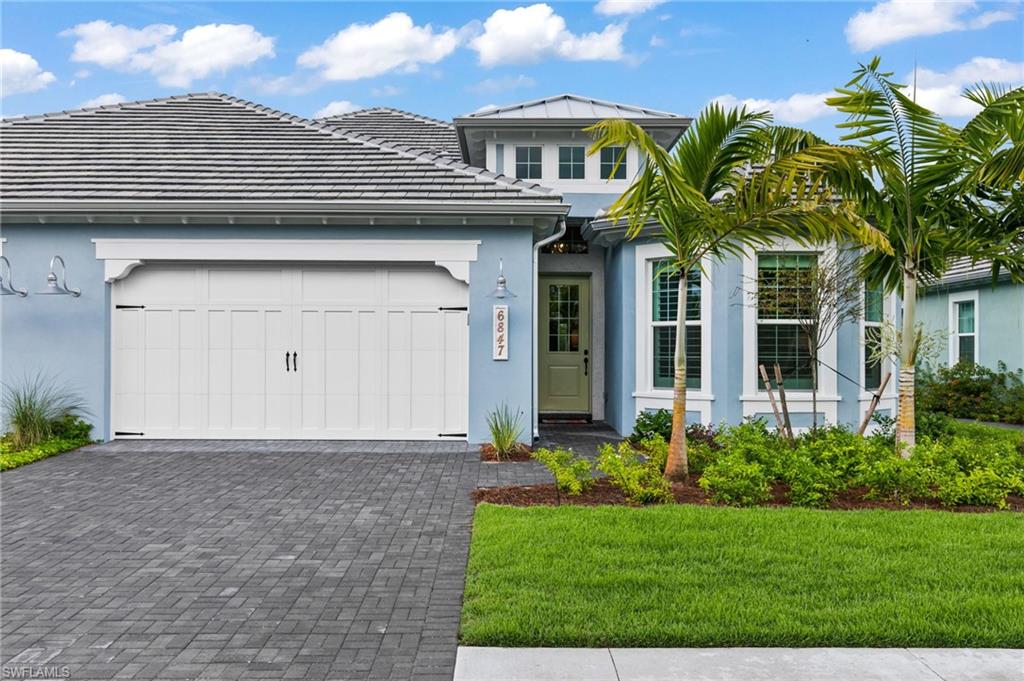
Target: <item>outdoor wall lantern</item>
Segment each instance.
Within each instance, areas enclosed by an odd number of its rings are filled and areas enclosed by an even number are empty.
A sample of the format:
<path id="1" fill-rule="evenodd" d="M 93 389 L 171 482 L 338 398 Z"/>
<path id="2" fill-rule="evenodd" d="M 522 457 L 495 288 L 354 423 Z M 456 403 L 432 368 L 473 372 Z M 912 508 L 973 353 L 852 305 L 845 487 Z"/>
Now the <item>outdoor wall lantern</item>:
<path id="1" fill-rule="evenodd" d="M 499 274 L 498 274 L 496 287 L 489 295 L 489 297 L 501 299 L 518 297 L 507 288 L 507 280 L 503 273 L 503 260 L 499 257 Z"/>
<path id="2" fill-rule="evenodd" d="M 47 286 L 45 290 L 39 292 L 39 294 L 62 295 L 70 295 L 74 297 L 79 297 L 81 293 L 80 289 L 74 288 L 68 288 L 66 280 L 66 266 L 61 256 L 55 254 L 50 262 L 50 271 L 47 276 Z M 60 266 L 60 276 L 56 272 L 55 266 L 58 262 Z"/>
<path id="3" fill-rule="evenodd" d="M 4 256 L 0 256 L 0 295 L 16 295 L 20 297 L 28 296 L 25 288 L 19 289 L 13 286 L 11 267 L 8 259 Z"/>

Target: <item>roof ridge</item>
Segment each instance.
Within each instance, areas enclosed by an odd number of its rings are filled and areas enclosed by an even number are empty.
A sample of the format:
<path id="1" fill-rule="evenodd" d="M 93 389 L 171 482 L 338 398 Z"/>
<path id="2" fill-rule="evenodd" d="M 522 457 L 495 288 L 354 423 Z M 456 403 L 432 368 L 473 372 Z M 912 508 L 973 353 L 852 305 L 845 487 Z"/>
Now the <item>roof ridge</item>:
<path id="1" fill-rule="evenodd" d="M 295 124 L 337 137 L 351 139 L 364 144 L 392 151 L 445 168 L 453 170 L 474 178 L 491 180 L 514 189 L 546 197 L 561 196 L 558 192 L 536 183 L 529 183 L 481 168 L 415 150 L 403 145 L 392 144 L 380 139 L 348 131 L 339 130 L 325 123 L 305 118 L 234 96 L 221 93 L 207 93 L 215 95 L 227 102 L 239 106 Z"/>
<path id="2" fill-rule="evenodd" d="M 401 115 L 414 120 L 443 127 L 450 130 L 455 130 L 454 124 L 449 122 L 393 107 L 381 106 L 374 106 L 361 109 L 346 113 L 314 120 L 325 121 L 349 118 L 365 112 L 380 111 L 385 111 Z"/>
<path id="3" fill-rule="evenodd" d="M 181 100 L 188 100 L 201 97 L 220 97 L 223 93 L 211 92 L 194 92 L 155 98 L 127 101 L 109 104 L 36 114 L 26 115 L 1 119 L 3 124 L 26 121 L 33 121 L 64 117 L 79 114 L 110 110 L 121 110 L 131 106 L 146 105 Z"/>

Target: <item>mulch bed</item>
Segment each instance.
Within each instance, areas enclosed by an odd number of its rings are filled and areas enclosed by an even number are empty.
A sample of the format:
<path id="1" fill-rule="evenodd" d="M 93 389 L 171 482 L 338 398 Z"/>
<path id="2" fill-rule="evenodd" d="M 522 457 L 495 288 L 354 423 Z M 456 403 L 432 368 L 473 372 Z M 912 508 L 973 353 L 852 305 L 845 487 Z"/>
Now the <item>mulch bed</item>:
<path id="1" fill-rule="evenodd" d="M 615 486 L 605 477 L 596 481 L 593 487 L 582 495 L 574 497 L 559 493 L 554 484 L 477 488 L 472 494 L 473 502 L 526 507 L 542 505 L 551 506 L 563 504 L 584 506 L 617 505 L 637 506 L 624 496 L 619 488 Z M 946 507 L 936 500 L 928 499 L 916 499 L 907 505 L 887 500 L 867 500 L 863 498 L 867 488 L 852 488 L 841 492 L 827 508 L 834 510 L 886 509 L 891 510 L 944 510 L 958 512 L 991 512 L 999 509 L 988 506 L 966 506 Z M 716 505 L 696 483 L 697 476 L 691 476 L 687 482 L 672 482 L 672 492 L 676 502 L 681 504 Z M 772 499 L 763 506 L 789 506 L 788 485 L 776 484 L 772 490 Z M 1024 497 L 1012 495 L 1007 499 L 1010 511 L 1024 512 Z"/>
<path id="2" fill-rule="evenodd" d="M 531 453 L 533 448 L 521 443 L 517 445 L 515 450 L 503 457 L 499 457 L 498 453 L 492 444 L 488 443 L 480 446 L 481 461 L 493 463 L 508 462 L 522 462 L 532 460 Z"/>

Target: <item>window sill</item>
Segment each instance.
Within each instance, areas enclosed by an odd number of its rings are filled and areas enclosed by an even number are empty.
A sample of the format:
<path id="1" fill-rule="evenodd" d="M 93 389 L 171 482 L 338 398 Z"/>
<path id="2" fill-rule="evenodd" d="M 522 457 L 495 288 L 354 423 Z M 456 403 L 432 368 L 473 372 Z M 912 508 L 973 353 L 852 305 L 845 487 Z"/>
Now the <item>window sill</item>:
<path id="1" fill-rule="evenodd" d="M 800 391 L 786 391 L 786 402 L 791 404 L 793 403 L 808 404 L 812 403 L 812 394 L 801 389 Z M 740 396 L 741 402 L 769 402 L 768 393 L 763 392 L 759 392 L 755 394 L 744 394 Z M 819 404 L 825 402 L 837 402 L 842 401 L 842 397 L 835 394 L 819 394 L 816 399 Z M 776 401 L 780 401 L 777 392 L 775 394 Z"/>
<path id="2" fill-rule="evenodd" d="M 664 399 L 669 400 L 673 399 L 674 394 L 672 390 L 660 390 L 636 391 L 631 394 L 634 398 L 657 399 Z M 709 393 L 695 392 L 688 390 L 686 394 L 687 400 L 698 401 L 713 401 L 715 396 Z"/>

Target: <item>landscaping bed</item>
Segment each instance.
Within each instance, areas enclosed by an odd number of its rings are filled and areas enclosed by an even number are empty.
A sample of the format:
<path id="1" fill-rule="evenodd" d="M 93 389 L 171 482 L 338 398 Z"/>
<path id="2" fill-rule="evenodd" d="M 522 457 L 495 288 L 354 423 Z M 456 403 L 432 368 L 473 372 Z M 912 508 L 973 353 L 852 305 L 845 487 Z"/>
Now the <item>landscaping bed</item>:
<path id="1" fill-rule="evenodd" d="M 796 508 L 726 508 L 688 504 L 645 507 L 564 505 L 521 508 L 480 504 L 476 510 L 464 600 L 460 639 L 466 645 L 599 647 L 833 646 L 868 647 L 985 647 L 1020 648 L 1024 642 L 1024 516 L 1014 513 L 957 514 L 913 511 L 894 513 L 882 510 L 836 513 Z"/>
<path id="2" fill-rule="evenodd" d="M 532 460 L 532 448 L 522 443 L 517 443 L 511 447 L 506 452 L 502 453 L 492 444 L 487 443 L 480 446 L 481 461 L 490 463 L 509 462 L 523 462 Z"/>
<path id="3" fill-rule="evenodd" d="M 5 471 L 73 450 L 92 443 L 92 440 L 87 437 L 83 438 L 62 438 L 58 437 L 44 441 L 34 446 L 23 449 L 15 449 L 7 439 L 0 439 L 0 471 Z"/>
<path id="4" fill-rule="evenodd" d="M 591 488 L 575 496 L 559 491 L 555 484 L 509 486 L 477 489 L 471 494 L 476 504 L 483 503 L 523 507 L 571 505 L 584 506 L 614 505 L 619 506 L 641 506 L 625 496 L 622 490 L 605 477 L 595 481 Z M 905 502 L 888 499 L 865 498 L 871 491 L 866 487 L 858 487 L 840 491 L 824 508 L 835 510 L 885 509 L 890 510 L 947 510 L 961 512 L 990 512 L 998 510 L 996 506 L 968 505 L 944 506 L 939 500 L 927 498 L 914 498 Z M 714 501 L 709 494 L 697 484 L 698 476 L 689 476 L 688 482 L 671 482 L 671 494 L 676 504 L 725 505 Z M 790 487 L 780 482 L 771 486 L 770 498 L 760 505 L 772 507 L 791 506 Z M 1010 494 L 1007 498 L 1006 510 L 1024 513 L 1024 497 Z"/>

